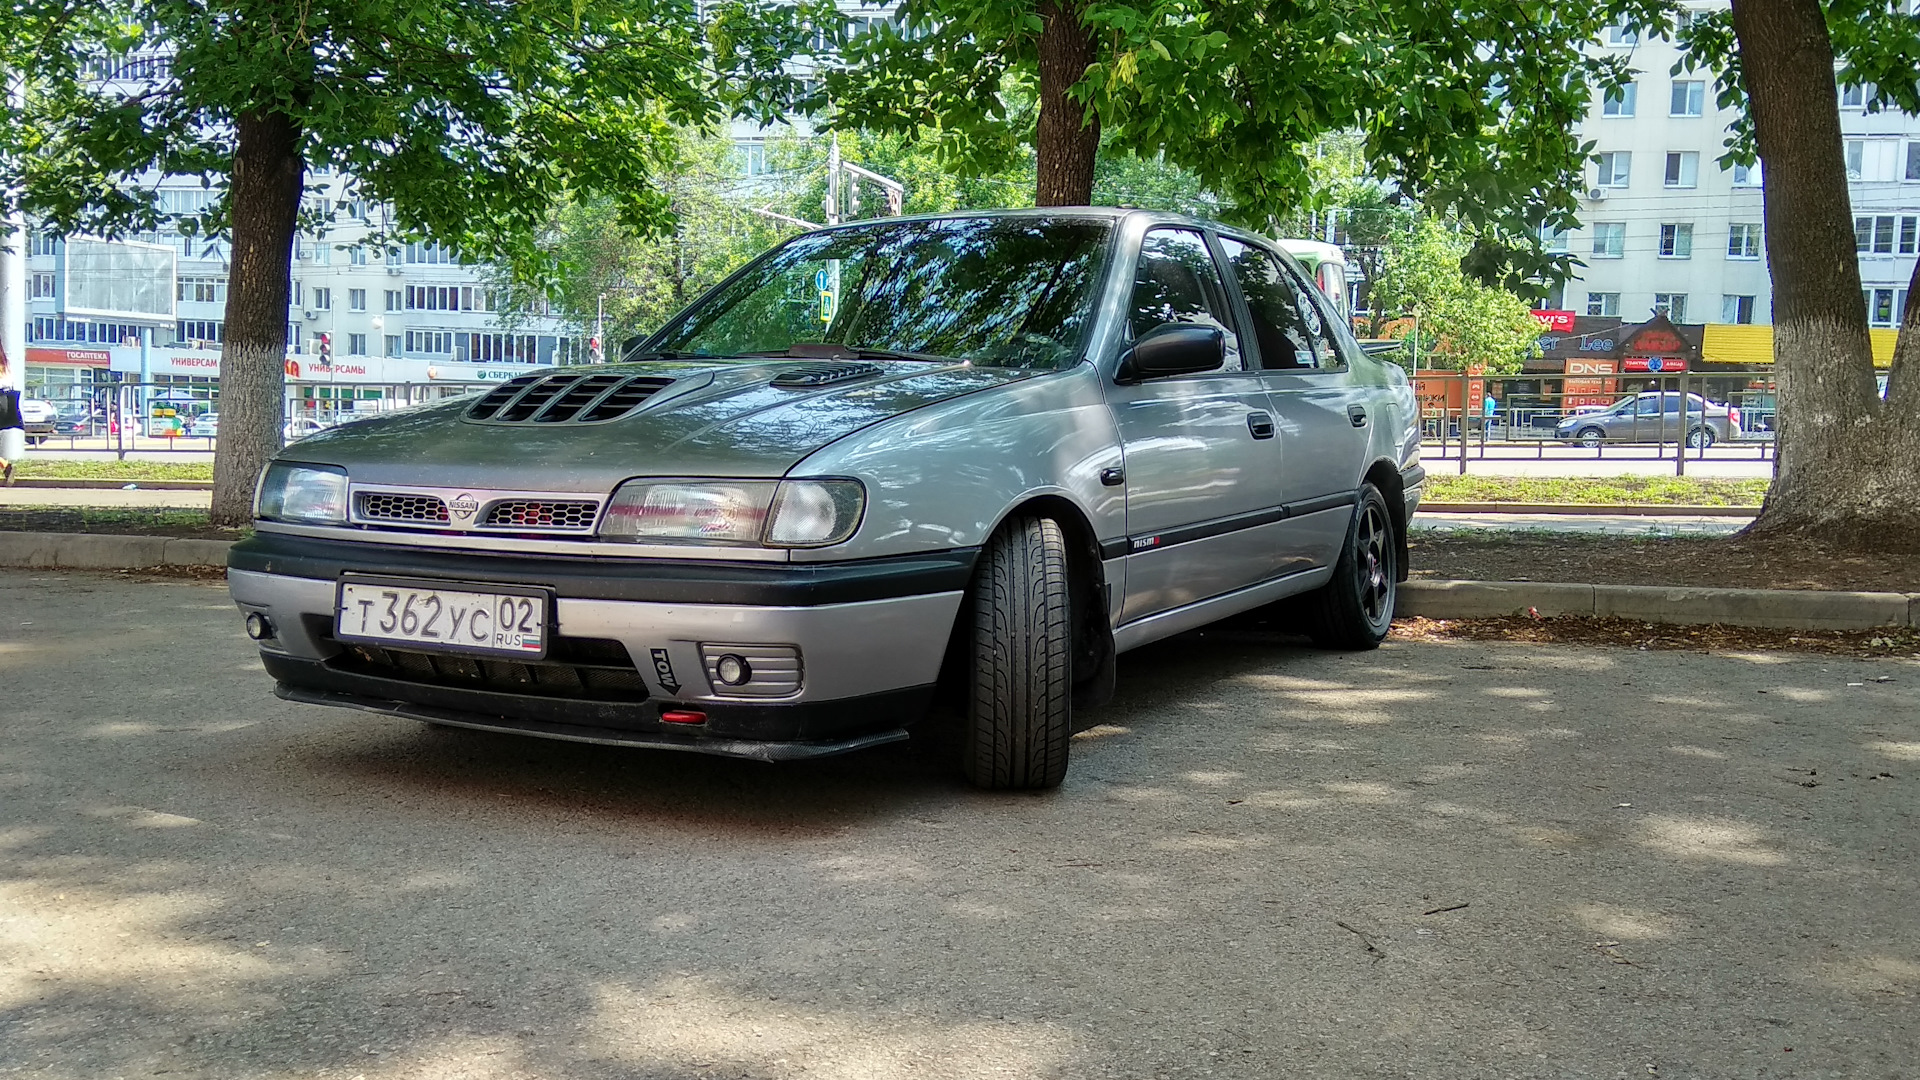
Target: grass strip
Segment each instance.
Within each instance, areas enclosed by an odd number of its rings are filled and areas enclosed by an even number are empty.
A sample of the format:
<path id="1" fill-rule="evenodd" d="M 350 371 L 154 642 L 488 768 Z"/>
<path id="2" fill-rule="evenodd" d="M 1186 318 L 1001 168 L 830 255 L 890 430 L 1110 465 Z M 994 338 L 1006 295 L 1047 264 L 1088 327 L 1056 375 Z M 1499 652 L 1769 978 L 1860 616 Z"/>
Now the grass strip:
<path id="1" fill-rule="evenodd" d="M 250 533 L 251 529 L 229 529 L 211 526 L 208 511 L 186 508 L 68 507 L 25 508 L 0 508 L 0 531 L 91 533 L 218 539 L 238 539 Z"/>
<path id="2" fill-rule="evenodd" d="M 16 465 L 15 476 L 21 478 L 91 480 L 189 480 L 212 481 L 213 465 L 211 460 L 188 462 L 130 460 L 124 461 L 112 458 L 72 460 L 39 458 L 30 454 Z"/>
<path id="3" fill-rule="evenodd" d="M 1738 479 L 1661 476 L 1577 477 L 1429 476 L 1426 502 L 1570 504 L 1581 505 L 1677 505 L 1731 507 L 1759 507 L 1770 483 L 1766 478 Z"/>

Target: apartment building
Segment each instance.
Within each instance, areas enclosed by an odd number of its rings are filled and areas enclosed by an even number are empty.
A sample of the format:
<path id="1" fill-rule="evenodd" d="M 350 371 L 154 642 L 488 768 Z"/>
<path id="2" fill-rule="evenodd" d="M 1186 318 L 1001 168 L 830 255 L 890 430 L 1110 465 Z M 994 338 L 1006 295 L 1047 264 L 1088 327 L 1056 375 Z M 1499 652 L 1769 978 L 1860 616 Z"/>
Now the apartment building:
<path id="1" fill-rule="evenodd" d="M 1658 312 L 1681 324 L 1770 324 L 1771 288 L 1765 260 L 1761 169 L 1719 164 L 1734 113 L 1717 105 L 1711 73 L 1672 73 L 1682 54 L 1674 43 L 1616 25 L 1592 48 L 1626 56 L 1637 73 L 1634 84 L 1617 93 L 1597 94 L 1578 134 L 1594 143 L 1598 161 L 1589 165 L 1575 230 L 1548 238 L 1551 245 L 1585 262 L 1551 306 L 1589 316 L 1614 316 L 1634 324 Z M 1876 95 L 1872 87 L 1842 88 L 1840 104 L 1864 296 L 1873 326 L 1895 327 L 1920 247 L 1920 118 L 1889 110 L 1869 111 Z M 1696 11 L 1725 5 L 1703 3 Z"/>

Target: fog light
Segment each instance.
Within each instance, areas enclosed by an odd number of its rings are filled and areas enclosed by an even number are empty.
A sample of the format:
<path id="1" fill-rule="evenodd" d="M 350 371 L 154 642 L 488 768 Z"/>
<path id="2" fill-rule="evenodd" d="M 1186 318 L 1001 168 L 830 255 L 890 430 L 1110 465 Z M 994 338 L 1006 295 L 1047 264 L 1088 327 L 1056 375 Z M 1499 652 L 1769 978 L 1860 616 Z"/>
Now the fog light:
<path id="1" fill-rule="evenodd" d="M 258 612 L 249 612 L 245 618 L 245 630 L 250 639 L 257 641 L 271 640 L 274 636 L 274 629 L 267 617 Z"/>
<path id="2" fill-rule="evenodd" d="M 745 658 L 735 654 L 727 654 L 718 658 L 714 665 L 717 680 L 727 686 L 742 686 L 752 679 L 752 667 Z"/>

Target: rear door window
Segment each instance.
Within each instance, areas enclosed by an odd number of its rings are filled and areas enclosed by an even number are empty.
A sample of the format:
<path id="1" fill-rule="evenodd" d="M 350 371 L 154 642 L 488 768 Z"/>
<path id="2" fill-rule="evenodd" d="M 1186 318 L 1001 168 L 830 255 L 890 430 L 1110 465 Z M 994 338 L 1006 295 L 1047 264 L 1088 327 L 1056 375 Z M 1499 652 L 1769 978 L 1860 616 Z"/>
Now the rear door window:
<path id="1" fill-rule="evenodd" d="M 1247 305 L 1251 331 L 1258 349 L 1260 366 L 1267 370 L 1336 370 L 1345 367 L 1324 315 L 1310 288 L 1271 253 L 1232 238 L 1221 237 L 1222 248 Z"/>

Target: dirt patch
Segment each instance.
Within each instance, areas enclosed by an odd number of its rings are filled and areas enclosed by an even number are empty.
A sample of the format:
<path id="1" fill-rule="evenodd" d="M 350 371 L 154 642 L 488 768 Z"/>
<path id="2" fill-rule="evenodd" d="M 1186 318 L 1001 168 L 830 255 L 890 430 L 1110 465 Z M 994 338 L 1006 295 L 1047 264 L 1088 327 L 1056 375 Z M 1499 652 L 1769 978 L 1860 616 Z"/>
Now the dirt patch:
<path id="1" fill-rule="evenodd" d="M 1540 618 L 1512 617 L 1468 620 L 1396 619 L 1390 636 L 1396 641 L 1468 640 L 1613 646 L 1647 650 L 1734 651 L 1796 651 L 1871 658 L 1920 658 L 1920 634 L 1909 628 L 1886 628 L 1862 631 L 1788 631 L 1714 625 L 1680 626 L 1605 618 L 1579 617 Z"/>
<path id="2" fill-rule="evenodd" d="M 1616 537 L 1564 534 L 1439 534 L 1422 531 L 1411 538 L 1411 566 L 1414 579 L 1459 579 L 1639 585 L 1898 592 L 1920 592 L 1920 562 L 1906 558 L 1828 549 L 1800 540 L 1733 537 Z"/>

